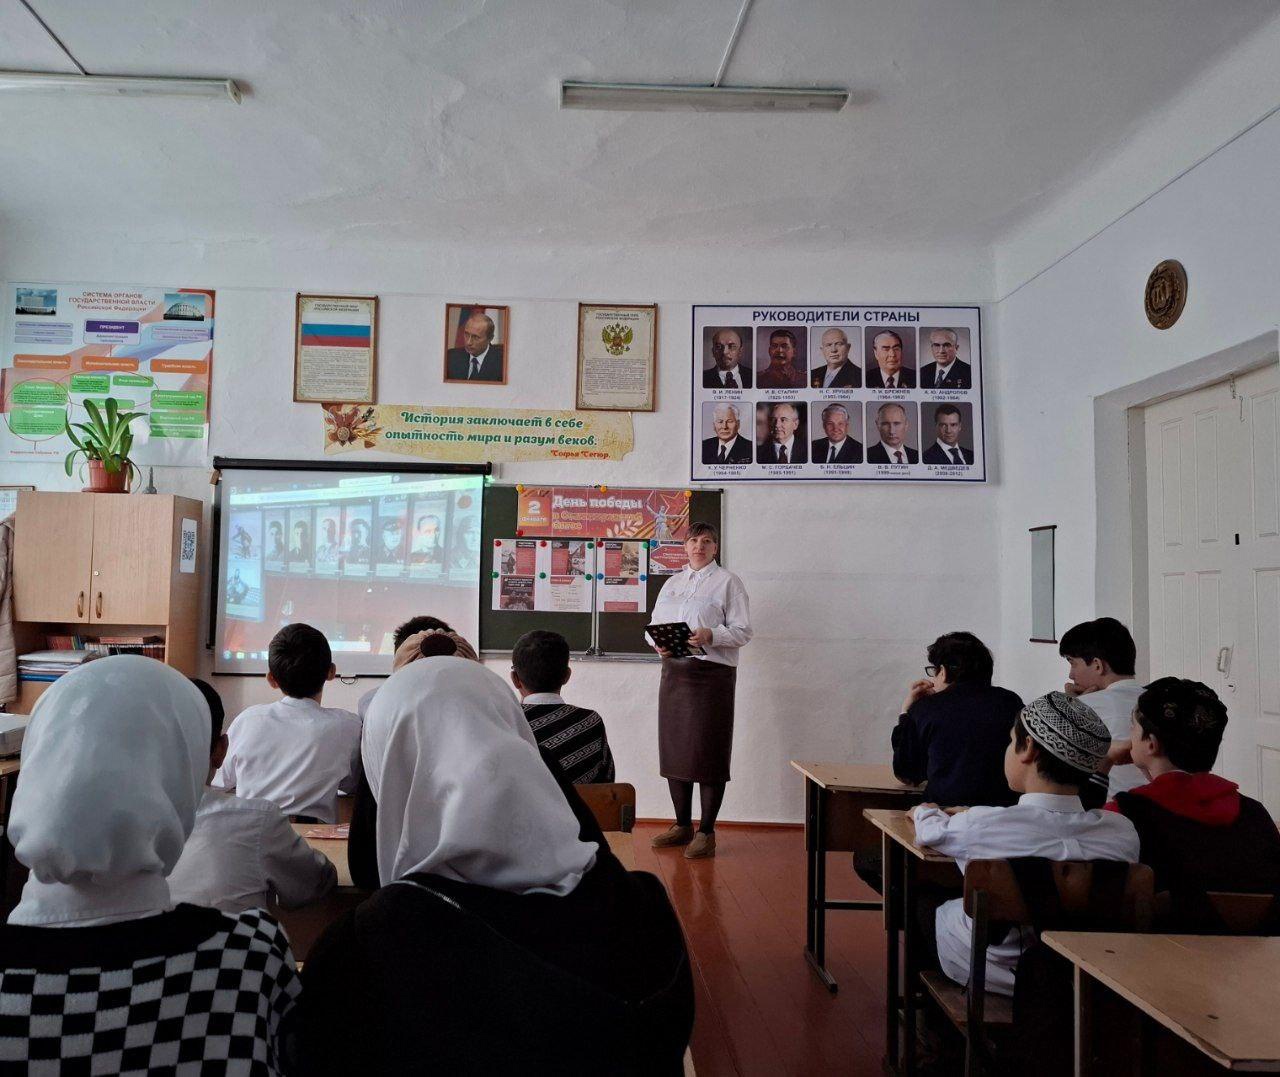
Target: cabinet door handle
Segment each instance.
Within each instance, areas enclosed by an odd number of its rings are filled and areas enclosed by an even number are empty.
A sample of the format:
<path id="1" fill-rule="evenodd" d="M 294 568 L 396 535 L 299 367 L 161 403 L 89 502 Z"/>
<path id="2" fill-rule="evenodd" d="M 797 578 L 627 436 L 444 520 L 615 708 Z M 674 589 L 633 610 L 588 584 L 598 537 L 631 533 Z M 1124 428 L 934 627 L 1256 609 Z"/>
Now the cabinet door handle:
<path id="1" fill-rule="evenodd" d="M 83 590 L 79 592 L 77 604 L 77 617 L 84 617 L 85 592 Z"/>
<path id="2" fill-rule="evenodd" d="M 102 616 L 102 592 L 98 591 L 97 593 L 95 606 L 96 616 L 100 619 Z"/>

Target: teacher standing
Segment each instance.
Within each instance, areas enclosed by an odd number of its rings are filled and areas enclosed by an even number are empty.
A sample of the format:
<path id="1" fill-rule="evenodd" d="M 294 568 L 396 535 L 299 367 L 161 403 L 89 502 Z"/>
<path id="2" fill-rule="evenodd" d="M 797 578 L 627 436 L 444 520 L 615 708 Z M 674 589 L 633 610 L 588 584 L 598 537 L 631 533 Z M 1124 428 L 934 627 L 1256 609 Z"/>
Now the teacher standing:
<path id="1" fill-rule="evenodd" d="M 690 644 L 703 648 L 704 655 L 679 659 L 654 646 L 663 659 L 658 705 L 660 770 L 668 782 L 675 813 L 675 825 L 652 840 L 653 847 L 685 846 L 684 857 L 691 859 L 715 856 L 714 828 L 730 773 L 738 650 L 752 638 L 747 594 L 740 578 L 717 563 L 719 535 L 713 524 L 693 523 L 684 544 L 689 565 L 665 583 L 654 606 L 651 624 L 685 622 L 691 630 Z M 699 786 L 701 817 L 696 835 L 692 825 L 692 794 L 694 782 Z"/>

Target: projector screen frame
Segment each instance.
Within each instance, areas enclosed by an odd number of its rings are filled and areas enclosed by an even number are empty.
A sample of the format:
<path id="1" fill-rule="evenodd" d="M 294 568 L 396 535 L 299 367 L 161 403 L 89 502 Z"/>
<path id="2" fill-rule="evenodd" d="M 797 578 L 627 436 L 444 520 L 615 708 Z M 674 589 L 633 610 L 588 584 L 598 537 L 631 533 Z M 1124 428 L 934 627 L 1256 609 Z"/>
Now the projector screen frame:
<path id="1" fill-rule="evenodd" d="M 206 649 L 211 653 L 215 650 L 217 633 L 218 580 L 221 551 L 222 482 L 221 473 L 227 470 L 260 470 L 362 473 L 390 472 L 441 475 L 479 475 L 489 479 L 493 473 L 493 462 L 473 463 L 439 462 L 429 463 L 390 461 L 347 461 L 238 458 L 214 456 L 211 483 L 217 488 L 211 502 L 211 533 L 209 575 L 209 613 L 207 629 Z M 247 672 L 222 672 L 219 676 L 257 677 L 261 674 Z"/>

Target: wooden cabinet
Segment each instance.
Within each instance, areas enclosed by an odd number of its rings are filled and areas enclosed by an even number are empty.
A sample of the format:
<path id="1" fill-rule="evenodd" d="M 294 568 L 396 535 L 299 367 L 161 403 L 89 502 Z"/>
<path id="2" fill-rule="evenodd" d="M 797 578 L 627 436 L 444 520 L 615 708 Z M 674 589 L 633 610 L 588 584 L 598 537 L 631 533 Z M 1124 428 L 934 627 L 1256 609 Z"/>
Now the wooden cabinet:
<path id="1" fill-rule="evenodd" d="M 184 572 L 182 562 L 183 520 L 195 525 L 197 551 L 201 544 L 203 503 L 170 495 L 131 495 L 21 491 L 18 500 L 14 556 L 14 612 L 19 653 L 45 648 L 44 637 L 50 634 L 92 637 L 122 635 L 160 636 L 165 642 L 165 662 L 188 675 L 195 674 L 199 585 L 194 552 Z M 22 682 L 17 711 L 28 709 L 44 686 L 38 682 Z"/>
<path id="2" fill-rule="evenodd" d="M 89 619 L 94 522 L 92 508 L 93 495 L 74 493 L 42 493 L 22 491 L 20 495 L 14 559 L 14 604 L 16 620 L 86 623 Z"/>

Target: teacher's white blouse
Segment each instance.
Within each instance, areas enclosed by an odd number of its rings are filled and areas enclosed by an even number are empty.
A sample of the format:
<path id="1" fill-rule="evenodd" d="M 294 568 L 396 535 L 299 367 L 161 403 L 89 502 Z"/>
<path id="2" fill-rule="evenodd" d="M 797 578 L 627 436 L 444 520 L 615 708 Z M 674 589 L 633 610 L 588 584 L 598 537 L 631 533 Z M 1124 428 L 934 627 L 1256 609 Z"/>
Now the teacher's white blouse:
<path id="1" fill-rule="evenodd" d="M 691 629 L 710 628 L 713 634 L 712 644 L 704 648 L 706 660 L 732 666 L 738 665 L 738 650 L 752 638 L 747 592 L 739 577 L 714 561 L 696 571 L 688 567 L 666 581 L 654 605 L 650 623 L 658 624 L 684 621 Z"/>

